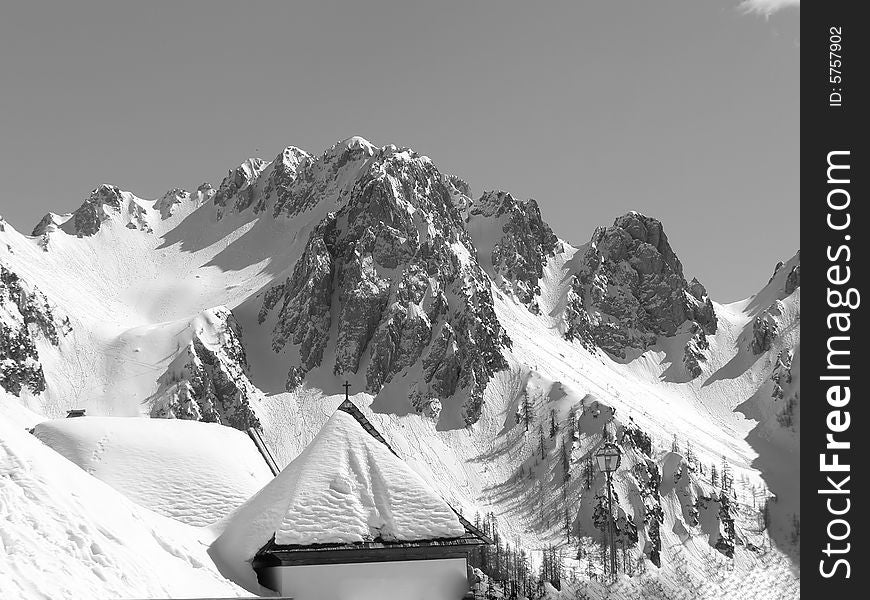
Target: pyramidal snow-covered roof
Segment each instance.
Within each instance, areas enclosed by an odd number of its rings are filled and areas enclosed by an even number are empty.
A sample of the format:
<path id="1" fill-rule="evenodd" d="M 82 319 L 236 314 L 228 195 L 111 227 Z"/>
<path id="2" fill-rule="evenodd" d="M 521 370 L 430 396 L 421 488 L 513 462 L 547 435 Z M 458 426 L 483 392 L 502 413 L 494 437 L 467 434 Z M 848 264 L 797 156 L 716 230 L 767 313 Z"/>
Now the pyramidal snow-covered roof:
<path id="1" fill-rule="evenodd" d="M 249 562 L 260 549 L 274 538 L 274 544 L 281 546 L 308 546 L 318 544 L 351 544 L 375 540 L 392 541 L 419 541 L 461 537 L 468 531 L 459 516 L 426 482 L 392 451 L 387 444 L 365 428 L 366 420 L 355 416 L 343 406 L 337 410 L 301 454 L 268 484 L 235 511 L 222 523 L 223 531 L 212 546 L 213 551 L 227 558 L 231 555 Z"/>

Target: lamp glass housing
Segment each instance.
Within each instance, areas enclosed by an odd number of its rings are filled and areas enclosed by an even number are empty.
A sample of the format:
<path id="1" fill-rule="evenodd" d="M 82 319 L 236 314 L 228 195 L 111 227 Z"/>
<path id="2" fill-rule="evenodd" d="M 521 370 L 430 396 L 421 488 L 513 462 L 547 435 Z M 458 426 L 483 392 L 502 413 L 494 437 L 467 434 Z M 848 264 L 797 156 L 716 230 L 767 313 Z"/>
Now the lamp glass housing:
<path id="1" fill-rule="evenodd" d="M 599 469 L 604 472 L 612 472 L 618 469 L 621 461 L 621 451 L 618 446 L 612 443 L 607 443 L 594 455 Z"/>

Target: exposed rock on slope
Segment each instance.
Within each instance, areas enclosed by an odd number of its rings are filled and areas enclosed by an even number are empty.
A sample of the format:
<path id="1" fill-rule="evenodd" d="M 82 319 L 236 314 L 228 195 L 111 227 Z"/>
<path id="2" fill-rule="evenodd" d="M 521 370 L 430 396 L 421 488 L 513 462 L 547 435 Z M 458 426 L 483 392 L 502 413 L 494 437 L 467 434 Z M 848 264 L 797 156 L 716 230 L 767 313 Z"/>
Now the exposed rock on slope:
<path id="1" fill-rule="evenodd" d="M 501 283 L 515 294 L 517 298 L 535 313 L 541 312 L 534 297 L 540 294 L 539 281 L 543 274 L 543 267 L 549 257 L 553 256 L 561 244 L 549 226 L 543 220 L 537 204 L 532 198 L 524 202 L 516 201 L 508 192 L 492 191 L 485 193 L 471 205 L 468 218 L 470 230 L 487 230 L 487 223 L 494 231 L 489 234 L 495 237 L 491 240 L 475 240 L 482 259 L 491 261 L 494 274 L 502 278 Z"/>
<path id="2" fill-rule="evenodd" d="M 754 319 L 752 327 L 752 335 L 750 343 L 750 348 L 754 355 L 758 355 L 770 350 L 778 333 L 778 326 L 777 322 L 768 309 Z"/>
<path id="3" fill-rule="evenodd" d="M 685 280 L 681 263 L 671 248 L 660 222 L 652 218 L 633 212 L 616 219 L 612 227 L 598 228 L 587 246 L 579 250 L 575 259 L 576 266 L 566 310 L 566 337 L 579 340 L 588 345 L 594 344 L 616 357 L 625 358 L 627 349 L 643 351 L 661 336 L 672 337 L 687 320 L 696 322 L 706 336 L 717 331 L 717 317 L 703 285 L 695 279 L 690 283 Z"/>
<path id="4" fill-rule="evenodd" d="M 271 203 L 273 193 L 276 197 L 274 207 L 283 206 L 292 200 L 288 196 L 293 183 L 296 181 L 298 173 L 310 165 L 313 159 L 309 154 L 295 147 L 291 146 L 286 148 L 271 164 L 271 171 L 268 176 L 262 196 L 255 205 L 254 211 L 258 213 L 264 211 L 268 203 Z"/>
<path id="5" fill-rule="evenodd" d="M 249 427 L 259 427 L 259 421 L 253 408 L 260 393 L 248 379 L 249 368 L 244 348 L 241 341 L 241 329 L 230 311 L 223 306 L 205 312 L 191 323 L 195 330 L 191 339 L 174 360 L 167 371 L 158 380 L 158 392 L 149 399 L 151 417 L 177 418 L 219 423 L 243 430 Z"/>
<path id="6" fill-rule="evenodd" d="M 691 336 L 686 344 L 684 352 L 683 363 L 686 370 L 692 378 L 698 377 L 702 372 L 701 363 L 706 361 L 707 357 L 705 353 L 709 348 L 709 343 L 702 327 L 693 321 L 686 321 L 684 325 L 688 326 Z"/>
<path id="7" fill-rule="evenodd" d="M 375 153 L 382 154 L 384 150 L 379 150 L 361 138 L 355 137 L 336 144 L 316 158 L 295 148 L 287 148 L 282 159 L 289 166 L 283 170 L 284 175 L 275 180 L 276 200 L 273 211 L 274 216 L 284 215 L 288 217 L 300 214 L 312 208 L 321 201 L 333 200 L 339 203 L 346 202 L 358 179 Z M 288 150 L 292 151 L 291 156 L 287 155 Z"/>
<path id="8" fill-rule="evenodd" d="M 279 353 L 288 343 L 299 345 L 301 365 L 291 368 L 287 384 L 289 390 L 300 384 L 303 375 L 320 364 L 328 339 L 331 320 L 331 306 L 333 291 L 334 266 L 333 253 L 329 248 L 334 246 L 336 234 L 334 213 L 330 213 L 315 229 L 310 236 L 304 252 L 296 264 L 292 275 L 283 285 L 270 288 L 265 294 L 263 304 L 257 319 L 262 324 L 271 310 L 281 301 L 281 307 L 273 333 L 272 349 Z"/>
<path id="9" fill-rule="evenodd" d="M 213 197 L 213 203 L 218 208 L 217 219 L 221 220 L 228 205 L 237 211 L 242 211 L 246 209 L 253 203 L 255 189 L 253 184 L 269 163 L 259 158 L 251 158 L 235 169 L 229 171 Z"/>
<path id="10" fill-rule="evenodd" d="M 788 296 L 800 286 L 800 253 L 799 249 L 794 260 L 788 262 L 791 266 L 786 276 L 783 288 L 784 295 Z M 769 281 L 768 285 L 772 283 L 780 272 L 787 265 L 783 261 L 779 261 L 776 266 L 774 272 Z M 795 264 L 795 258 L 797 262 Z"/>
<path id="11" fill-rule="evenodd" d="M 48 301 L 38 288 L 29 286 L 19 278 L 17 274 L 0 264 L 0 387 L 17 396 L 25 388 L 36 395 L 45 390 L 45 379 L 35 342 L 36 336 L 40 335 L 53 345 L 58 345 L 60 336 L 69 332 L 69 321 L 65 317 L 56 325 L 56 317 Z"/>
<path id="12" fill-rule="evenodd" d="M 174 188 L 165 193 L 163 197 L 154 202 L 153 209 L 160 214 L 160 218 L 164 220 L 169 218 L 175 214 L 181 207 L 187 203 L 194 203 L 197 207 L 214 196 L 215 192 L 211 185 L 207 183 L 202 183 L 193 194 L 185 190 L 178 188 Z"/>
<path id="13" fill-rule="evenodd" d="M 94 235 L 100 228 L 102 223 L 113 213 L 120 213 L 122 209 L 123 199 L 121 190 L 115 186 L 103 184 L 92 191 L 90 195 L 78 209 L 74 212 L 69 220 L 63 223 L 63 228 L 69 233 L 80 237 Z M 41 235 L 51 228 L 56 222 L 51 214 L 45 216 L 34 230 L 32 235 Z"/>
<path id="14" fill-rule="evenodd" d="M 443 182 L 449 191 L 452 203 L 462 216 L 466 217 L 467 213 L 473 202 L 472 197 L 472 191 L 470 185 L 460 178 L 454 175 L 444 175 Z"/>

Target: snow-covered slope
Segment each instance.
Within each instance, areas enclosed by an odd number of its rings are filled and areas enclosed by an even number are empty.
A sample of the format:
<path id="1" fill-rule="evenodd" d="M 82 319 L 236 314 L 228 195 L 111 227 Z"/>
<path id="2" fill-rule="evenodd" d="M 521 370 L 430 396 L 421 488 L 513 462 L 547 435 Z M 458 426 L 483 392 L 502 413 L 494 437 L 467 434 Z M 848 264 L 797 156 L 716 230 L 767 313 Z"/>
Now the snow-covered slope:
<path id="1" fill-rule="evenodd" d="M 105 417 L 89 417 L 43 421 L 36 425 L 33 432 L 37 438 L 90 474 L 108 484 L 138 504 L 189 525 L 202 526 L 216 522 L 244 502 L 272 479 L 272 474 L 250 438 L 243 432 L 216 424 L 192 421 Z"/>
<path id="2" fill-rule="evenodd" d="M 9 599 L 79 600 L 83 598 L 101 599 L 139 597 L 181 598 L 208 595 L 223 597 L 244 595 L 244 591 L 222 577 L 207 554 L 207 547 L 211 540 L 207 531 L 187 526 L 142 508 L 44 445 L 24 430 L 21 410 L 11 407 L 11 399 L 0 398 L 0 493 L 0 598 Z"/>
<path id="3" fill-rule="evenodd" d="M 793 552 L 799 505 L 791 498 L 797 478 L 799 426 L 799 254 L 780 267 L 758 295 L 726 306 L 709 298 L 702 284 L 685 276 L 676 253 L 659 221 L 635 212 L 622 216 L 577 246 L 555 238 L 534 201 L 520 201 L 503 192 L 484 193 L 477 201 L 461 179 L 441 173 L 429 158 L 392 145 L 381 148 L 352 137 L 315 156 L 290 146 L 270 162 L 252 158 L 232 170 L 216 189 L 205 183 L 192 193 L 174 189 L 158 200 L 145 200 L 111 186 L 99 186 L 74 213 L 46 217 L 28 237 L 4 222 L 0 228 L 1 385 L 26 408 L 52 418 L 71 408 L 86 408 L 89 415 L 176 417 L 207 420 L 239 428 L 258 423 L 282 467 L 299 455 L 339 404 L 342 382 L 350 381 L 355 400 L 403 459 L 455 507 L 495 514 L 506 537 L 533 551 L 557 543 L 566 555 L 577 556 L 577 538 L 598 539 L 598 524 L 582 515 L 595 503 L 596 490 L 579 490 L 585 462 L 603 440 L 603 422 L 612 420 L 611 435 L 651 440 L 631 463 L 663 478 L 673 455 L 684 459 L 694 510 L 728 502 L 748 525 L 769 495 L 779 498 L 769 509 L 774 553 Z M 638 532 L 638 543 L 628 549 L 635 559 L 651 561 L 652 512 L 663 511 L 662 540 L 685 548 L 688 565 L 714 564 L 723 554 L 713 527 L 728 527 L 731 508 L 708 520 L 681 517 L 685 535 L 672 533 L 678 508 L 673 491 L 652 493 L 639 468 L 620 487 L 621 508 Z M 735 535 L 734 564 L 755 565 L 748 557 L 768 538 L 760 534 Z M 674 572 L 679 562 L 663 544 L 661 572 Z M 733 475 L 733 488 L 712 481 L 712 465 Z"/>

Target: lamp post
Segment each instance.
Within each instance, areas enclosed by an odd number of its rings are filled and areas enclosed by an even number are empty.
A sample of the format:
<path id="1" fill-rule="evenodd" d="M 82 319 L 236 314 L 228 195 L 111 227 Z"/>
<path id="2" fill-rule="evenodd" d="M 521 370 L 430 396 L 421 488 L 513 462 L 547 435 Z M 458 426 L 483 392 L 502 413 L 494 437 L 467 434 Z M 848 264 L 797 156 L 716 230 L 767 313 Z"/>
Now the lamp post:
<path id="1" fill-rule="evenodd" d="M 612 506 L 612 494 L 611 489 L 612 473 L 618 469 L 621 461 L 621 450 L 615 443 L 607 442 L 596 452 L 595 457 L 599 470 L 605 472 L 607 477 L 608 505 L 608 511 L 609 515 L 608 524 L 608 532 L 610 540 L 610 559 L 611 577 L 615 577 L 617 565 L 615 547 L 615 539 L 614 522 Z"/>

